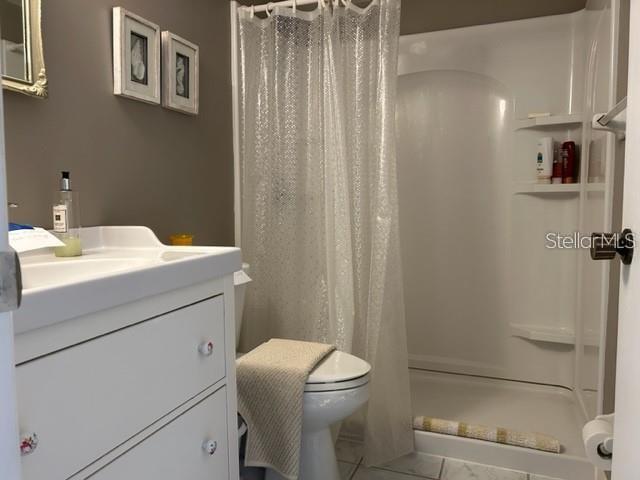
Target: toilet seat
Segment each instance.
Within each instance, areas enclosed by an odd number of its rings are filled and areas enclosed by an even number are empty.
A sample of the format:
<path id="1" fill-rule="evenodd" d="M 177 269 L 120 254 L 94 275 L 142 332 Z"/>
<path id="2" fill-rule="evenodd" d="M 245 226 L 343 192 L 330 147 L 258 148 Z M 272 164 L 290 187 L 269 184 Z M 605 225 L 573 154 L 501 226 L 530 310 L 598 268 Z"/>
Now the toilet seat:
<path id="1" fill-rule="evenodd" d="M 359 358 L 344 352 L 338 351 L 333 351 L 322 361 L 317 366 L 310 374 L 306 383 L 304 392 L 323 392 L 336 391 L 356 388 L 369 382 L 369 374 L 371 367 L 367 362 Z"/>
<path id="2" fill-rule="evenodd" d="M 304 388 L 304 392 L 324 392 L 344 390 L 358 387 L 368 383 L 371 366 L 365 361 L 359 358 L 341 351 L 333 351 L 322 361 L 317 366 L 310 374 Z M 243 356 L 245 353 L 236 352 L 236 360 Z"/>

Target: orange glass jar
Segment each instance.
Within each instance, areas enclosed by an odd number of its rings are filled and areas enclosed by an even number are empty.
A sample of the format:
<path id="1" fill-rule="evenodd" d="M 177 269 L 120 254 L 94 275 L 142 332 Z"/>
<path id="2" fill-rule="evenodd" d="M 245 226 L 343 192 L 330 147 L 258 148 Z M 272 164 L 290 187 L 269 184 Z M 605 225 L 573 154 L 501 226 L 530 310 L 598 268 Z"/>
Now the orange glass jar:
<path id="1" fill-rule="evenodd" d="M 193 242 L 194 234 L 174 234 L 169 237 L 171 245 L 178 246 L 192 246 Z"/>

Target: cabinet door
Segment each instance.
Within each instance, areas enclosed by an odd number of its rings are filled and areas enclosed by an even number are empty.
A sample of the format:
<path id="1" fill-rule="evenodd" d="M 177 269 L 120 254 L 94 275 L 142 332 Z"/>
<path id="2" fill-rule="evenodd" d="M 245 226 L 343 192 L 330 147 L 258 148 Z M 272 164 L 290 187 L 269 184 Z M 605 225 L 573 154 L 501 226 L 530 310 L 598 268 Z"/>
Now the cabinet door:
<path id="1" fill-rule="evenodd" d="M 63 479 L 77 472 L 225 376 L 224 319 L 223 297 L 218 296 L 64 350 L 19 366 L 17 372 L 20 427 L 25 434 L 35 433 L 39 440 L 36 450 L 22 458 L 24 480 Z"/>
<path id="2" fill-rule="evenodd" d="M 225 386 L 170 423 L 111 463 L 88 478 L 92 480 L 126 480 L 130 479 L 151 480 L 227 480 L 229 476 L 229 464 L 227 440 L 227 419 Z M 215 450 L 206 448 L 215 445 Z"/>

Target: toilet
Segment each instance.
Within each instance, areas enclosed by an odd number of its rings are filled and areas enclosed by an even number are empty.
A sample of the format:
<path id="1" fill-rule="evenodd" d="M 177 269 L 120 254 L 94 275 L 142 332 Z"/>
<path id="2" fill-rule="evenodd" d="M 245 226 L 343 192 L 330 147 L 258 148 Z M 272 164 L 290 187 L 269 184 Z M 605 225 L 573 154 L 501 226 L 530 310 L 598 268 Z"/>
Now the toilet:
<path id="1" fill-rule="evenodd" d="M 318 364 L 309 376 L 304 390 L 302 431 L 299 480 L 339 480 L 340 476 L 330 427 L 358 410 L 369 399 L 369 376 L 371 367 L 366 361 L 345 352 L 334 351 Z M 235 273 L 236 351 L 239 342 L 246 287 L 251 280 L 249 276 L 249 264 L 243 263 L 243 270 Z M 277 472 L 267 469 L 266 480 L 283 480 Z"/>

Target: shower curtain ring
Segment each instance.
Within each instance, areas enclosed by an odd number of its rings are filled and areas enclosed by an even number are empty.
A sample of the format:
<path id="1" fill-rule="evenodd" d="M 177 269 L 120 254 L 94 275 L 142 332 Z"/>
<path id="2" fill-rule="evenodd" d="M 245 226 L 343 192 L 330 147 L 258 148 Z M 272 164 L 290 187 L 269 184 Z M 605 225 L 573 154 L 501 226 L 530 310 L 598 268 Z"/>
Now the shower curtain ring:
<path id="1" fill-rule="evenodd" d="M 251 5 L 250 10 L 250 18 L 252 18 L 252 20 L 255 16 L 255 5 Z"/>
<path id="2" fill-rule="evenodd" d="M 293 0 L 293 5 L 292 3 L 293 9 L 293 13 L 296 14 L 297 10 L 297 0 Z"/>
<path id="3" fill-rule="evenodd" d="M 274 6 L 272 2 L 269 2 L 267 5 L 266 10 L 265 10 L 268 17 L 271 17 L 271 12 Z"/>

